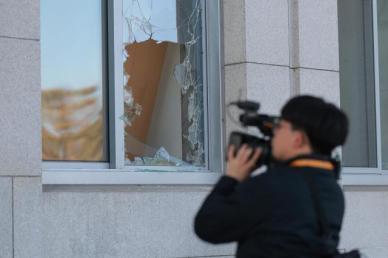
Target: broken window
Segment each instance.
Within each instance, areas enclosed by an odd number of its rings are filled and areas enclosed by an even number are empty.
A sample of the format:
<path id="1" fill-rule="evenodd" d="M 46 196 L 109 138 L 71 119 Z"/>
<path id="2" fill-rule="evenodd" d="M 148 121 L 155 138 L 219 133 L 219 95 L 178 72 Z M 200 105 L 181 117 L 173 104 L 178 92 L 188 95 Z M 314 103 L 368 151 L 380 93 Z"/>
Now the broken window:
<path id="1" fill-rule="evenodd" d="M 47 162 L 43 164 L 45 169 L 106 168 L 127 171 L 165 171 L 218 172 L 222 170 L 223 156 L 220 152 L 222 145 L 220 50 L 219 45 L 219 1 L 189 0 L 86 0 L 81 2 L 74 0 L 41 0 L 42 141 L 42 155 L 44 161 L 68 161 L 64 162 Z"/>
<path id="2" fill-rule="evenodd" d="M 124 92 L 124 114 L 122 118 L 125 125 L 125 157 L 126 165 L 152 165 L 183 166 L 187 165 L 204 166 L 205 162 L 205 122 L 204 115 L 206 111 L 204 101 L 206 97 L 204 89 L 204 57 L 203 2 L 199 0 L 123 0 L 123 20 Z"/>
<path id="3" fill-rule="evenodd" d="M 57 161 L 107 161 L 107 147 L 105 105 L 103 58 L 103 28 L 102 23 L 103 19 L 102 14 L 103 10 L 101 1 L 53 0 L 41 0 L 41 61 L 42 101 L 42 160 Z"/>

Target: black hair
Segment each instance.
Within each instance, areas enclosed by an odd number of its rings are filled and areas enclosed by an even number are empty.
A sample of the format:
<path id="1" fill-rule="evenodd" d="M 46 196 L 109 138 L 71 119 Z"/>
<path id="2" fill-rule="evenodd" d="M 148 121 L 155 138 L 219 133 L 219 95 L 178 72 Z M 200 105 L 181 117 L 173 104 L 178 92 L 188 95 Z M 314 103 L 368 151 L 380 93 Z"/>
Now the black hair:
<path id="1" fill-rule="evenodd" d="M 301 95 L 290 99 L 281 110 L 281 118 L 291 123 L 295 128 L 303 130 L 306 134 L 312 148 L 315 153 L 326 155 L 330 155 L 334 148 L 345 143 L 348 132 L 349 122 L 345 113 L 334 105 L 326 102 L 321 98 L 305 95 Z"/>

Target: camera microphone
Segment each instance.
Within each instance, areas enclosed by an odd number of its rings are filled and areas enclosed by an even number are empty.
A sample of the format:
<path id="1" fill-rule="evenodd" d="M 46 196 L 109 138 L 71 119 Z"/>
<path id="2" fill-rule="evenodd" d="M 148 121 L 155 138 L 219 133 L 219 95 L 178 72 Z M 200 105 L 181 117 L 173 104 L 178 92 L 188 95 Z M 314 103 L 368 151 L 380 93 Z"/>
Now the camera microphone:
<path id="1" fill-rule="evenodd" d="M 230 105 L 235 105 L 239 108 L 243 110 L 248 111 L 254 112 L 258 111 L 260 107 L 260 103 L 255 102 L 251 101 L 237 101 L 235 102 L 231 102 Z"/>

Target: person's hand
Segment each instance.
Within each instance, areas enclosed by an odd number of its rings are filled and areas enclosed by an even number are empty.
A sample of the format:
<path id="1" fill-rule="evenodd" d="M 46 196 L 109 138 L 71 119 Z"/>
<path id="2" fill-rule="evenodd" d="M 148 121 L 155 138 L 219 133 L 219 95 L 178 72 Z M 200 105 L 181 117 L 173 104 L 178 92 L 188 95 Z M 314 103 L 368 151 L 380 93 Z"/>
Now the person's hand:
<path id="1" fill-rule="evenodd" d="M 226 175 L 235 179 L 241 182 L 248 178 L 253 168 L 260 156 L 262 152 L 261 148 L 257 148 L 252 156 L 253 149 L 248 147 L 245 143 L 238 151 L 236 156 L 234 156 L 235 148 L 233 145 L 229 146 L 228 151 L 228 155 L 227 170 Z"/>

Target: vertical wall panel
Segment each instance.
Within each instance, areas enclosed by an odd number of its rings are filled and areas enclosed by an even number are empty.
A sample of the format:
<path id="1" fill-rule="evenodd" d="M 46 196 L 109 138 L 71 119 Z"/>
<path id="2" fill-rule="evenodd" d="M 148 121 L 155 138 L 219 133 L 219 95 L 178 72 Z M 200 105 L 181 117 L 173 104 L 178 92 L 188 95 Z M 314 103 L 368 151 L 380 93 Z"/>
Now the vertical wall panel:
<path id="1" fill-rule="evenodd" d="M 40 114 L 41 110 L 40 102 L 41 98 L 40 81 L 40 66 L 39 41 L 14 39 L 4 38 L 0 37 L 0 79 L 1 83 L 0 104 L 0 175 L 40 175 L 41 163 L 41 127 Z"/>
<path id="2" fill-rule="evenodd" d="M 0 258 L 11 258 L 12 256 L 12 224 L 12 178 L 6 177 L 0 177 Z"/>
<path id="3" fill-rule="evenodd" d="M 281 0 L 245 0 L 245 7 L 246 33 L 246 60 L 250 62 L 281 65 L 289 66 L 289 61 L 288 30 L 289 25 L 288 20 L 288 5 L 287 1 Z"/>
<path id="4" fill-rule="evenodd" d="M 25 38 L 32 39 L 40 39 L 39 30 L 40 32 L 39 26 L 40 20 L 39 13 L 39 8 L 40 0 L 0 0 L 0 36 L 15 37 Z"/>

